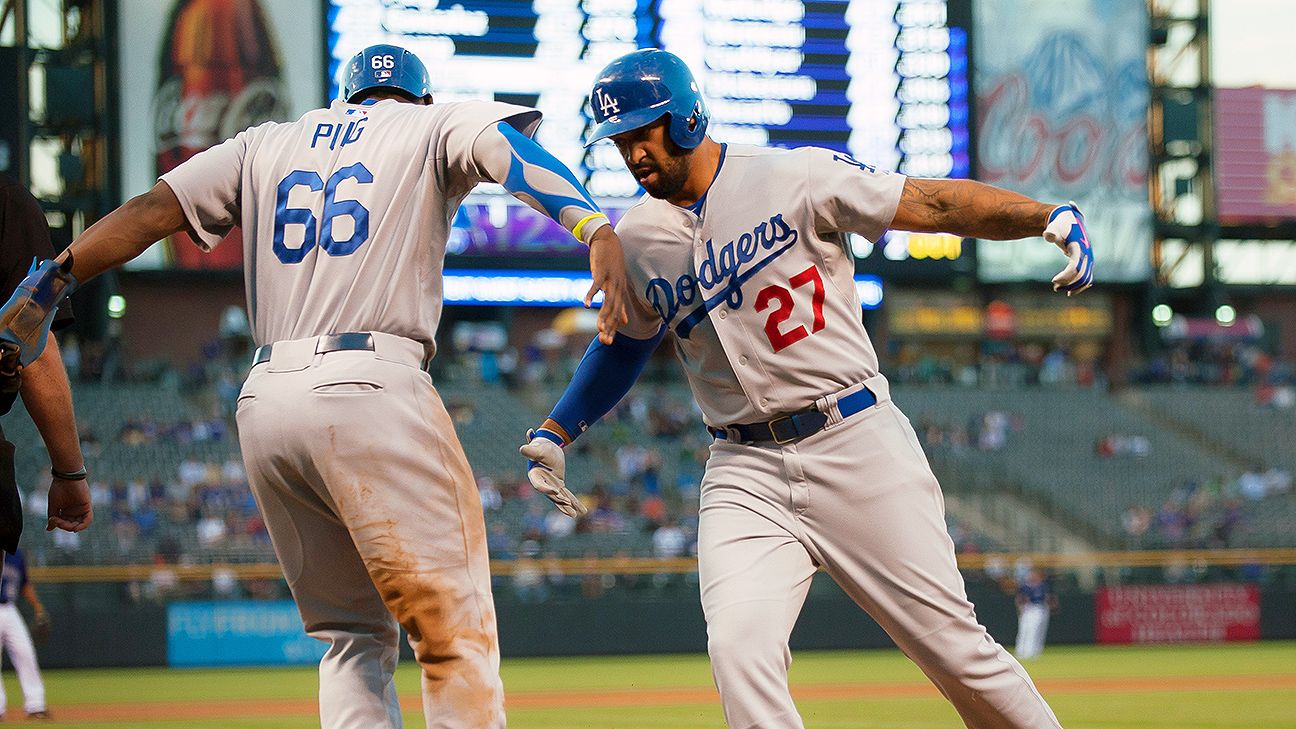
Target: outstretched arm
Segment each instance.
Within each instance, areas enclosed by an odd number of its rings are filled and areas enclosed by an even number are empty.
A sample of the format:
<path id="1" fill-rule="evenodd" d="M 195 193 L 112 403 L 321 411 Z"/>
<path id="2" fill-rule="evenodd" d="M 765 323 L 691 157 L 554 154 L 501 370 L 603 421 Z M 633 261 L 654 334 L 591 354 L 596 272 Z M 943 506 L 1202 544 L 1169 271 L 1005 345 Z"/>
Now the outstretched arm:
<path id="1" fill-rule="evenodd" d="M 528 477 L 534 487 L 553 501 L 562 512 L 573 517 L 583 515 L 587 510 L 565 485 L 565 459 L 562 449 L 608 412 L 627 394 L 665 334 L 665 326 L 651 339 L 641 340 L 618 334 L 610 345 L 597 339 L 591 344 L 562 397 L 539 429 L 528 431 L 528 443 L 519 450 L 528 460 Z"/>
<path id="2" fill-rule="evenodd" d="M 665 327 L 653 338 L 640 340 L 619 333 L 611 345 L 606 345 L 597 340 L 591 343 L 576 370 L 570 383 L 541 428 L 559 436 L 558 445 L 567 445 L 613 408 L 629 391 L 665 335 Z"/>
<path id="3" fill-rule="evenodd" d="M 159 181 L 151 190 L 133 198 L 98 221 L 78 237 L 70 247 L 56 258 L 61 262 L 71 256 L 73 260 L 72 274 L 78 281 L 83 282 L 135 258 L 154 243 L 189 227 L 178 199 L 167 183 Z"/>
<path id="4" fill-rule="evenodd" d="M 891 228 L 915 232 L 944 232 L 962 236 L 994 240 L 1014 240 L 1038 235 L 1046 227 L 1048 216 L 1055 206 L 1045 204 L 1014 192 L 971 180 L 911 178 L 906 179 Z"/>
<path id="5" fill-rule="evenodd" d="M 1053 278 L 1054 290 L 1066 292 L 1070 296 L 1086 289 L 1093 283 L 1093 255 L 1084 225 L 1083 216 L 1073 203 L 1057 206 L 1042 203 L 1014 192 L 971 180 L 906 178 L 891 227 L 895 229 L 917 232 L 944 232 L 962 236 L 993 240 L 1013 240 L 1041 235 L 1059 247 L 1068 258 L 1068 265 Z"/>
<path id="6" fill-rule="evenodd" d="M 560 224 L 590 248 L 590 266 L 593 282 L 584 302 L 589 307 L 596 291 L 604 290 L 604 302 L 597 321 L 601 342 L 611 345 L 618 327 L 626 323 L 628 286 L 620 243 L 607 218 L 570 170 L 545 149 L 504 120 L 483 131 L 473 143 L 473 160 L 489 179 L 500 184 L 516 198 Z"/>

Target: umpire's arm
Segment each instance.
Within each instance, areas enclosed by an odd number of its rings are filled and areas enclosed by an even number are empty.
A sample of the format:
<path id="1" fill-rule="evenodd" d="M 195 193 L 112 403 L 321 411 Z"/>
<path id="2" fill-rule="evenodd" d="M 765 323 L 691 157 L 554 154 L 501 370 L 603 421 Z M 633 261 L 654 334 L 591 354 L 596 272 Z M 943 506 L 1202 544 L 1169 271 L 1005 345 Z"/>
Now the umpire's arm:
<path id="1" fill-rule="evenodd" d="M 177 196 L 166 182 L 158 181 L 150 191 L 134 197 L 87 229 L 58 259 L 61 263 L 70 255 L 73 260 L 72 274 L 82 282 L 135 258 L 156 242 L 190 227 Z"/>

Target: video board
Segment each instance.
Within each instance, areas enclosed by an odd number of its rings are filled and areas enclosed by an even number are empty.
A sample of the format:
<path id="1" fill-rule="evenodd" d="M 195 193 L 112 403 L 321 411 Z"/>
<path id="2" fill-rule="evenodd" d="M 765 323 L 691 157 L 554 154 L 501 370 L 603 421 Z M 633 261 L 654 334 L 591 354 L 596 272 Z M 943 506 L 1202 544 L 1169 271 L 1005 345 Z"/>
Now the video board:
<path id="1" fill-rule="evenodd" d="M 546 114 L 536 139 L 574 170 L 613 217 L 642 193 L 610 143 L 582 146 L 591 122 L 586 98 L 596 74 L 613 58 L 642 47 L 661 47 L 682 57 L 695 72 L 712 113 L 710 135 L 719 141 L 789 147 L 815 145 L 845 152 L 877 166 L 929 177 L 966 177 L 970 174 L 967 28 L 949 23 L 949 6 L 966 4 L 956 0 L 489 0 L 326 0 L 329 95 L 335 96 L 338 66 L 366 44 L 396 42 L 414 51 L 428 66 L 437 100 L 492 99 L 534 106 Z M 460 212 L 451 251 L 459 257 L 478 258 L 525 255 L 581 255 L 581 248 L 563 231 L 493 188 L 479 188 Z M 857 243 L 855 253 L 895 261 L 907 257 L 907 247 Z"/>

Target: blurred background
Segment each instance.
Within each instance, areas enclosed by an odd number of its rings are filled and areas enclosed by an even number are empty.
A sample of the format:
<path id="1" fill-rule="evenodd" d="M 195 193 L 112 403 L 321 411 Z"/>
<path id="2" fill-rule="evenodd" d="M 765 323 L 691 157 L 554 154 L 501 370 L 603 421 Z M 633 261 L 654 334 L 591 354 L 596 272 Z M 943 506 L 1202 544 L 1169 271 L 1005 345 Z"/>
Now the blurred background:
<path id="1" fill-rule="evenodd" d="M 1296 5 L 1286 0 L 534 0 L 3 0 L 0 12 L 0 169 L 30 185 L 46 210 L 57 248 L 187 157 L 263 120 L 290 120 L 332 98 L 339 61 L 375 41 L 407 45 L 430 67 L 437 100 L 493 99 L 535 106 L 547 115 L 537 139 L 576 171 L 615 219 L 640 193 L 610 144 L 583 149 L 589 82 L 608 60 L 637 47 L 662 46 L 689 61 L 708 95 L 717 140 L 786 146 L 821 145 L 910 175 L 975 178 L 1052 202 L 1076 201 L 1086 213 L 1097 256 L 1097 286 L 1075 299 L 1048 290 L 1062 257 L 1041 239 L 1004 243 L 901 233 L 852 241 L 865 320 L 901 408 L 910 416 L 946 492 L 949 524 L 979 616 L 1004 643 L 1016 634 L 1015 591 L 1032 567 L 1042 570 L 1059 599 L 1049 643 L 1125 643 L 1296 638 L 1296 51 L 1289 41 Z M 48 461 L 28 417 L 18 411 L 6 418 L 29 516 L 24 544 L 39 591 L 61 629 L 41 651 L 43 666 L 313 663 L 324 647 L 302 636 L 242 470 L 232 416 L 250 349 L 237 235 L 207 256 L 186 240 L 162 241 L 125 270 L 93 281 L 75 296 L 77 326 L 61 335 L 93 487 L 96 521 L 83 535 L 43 532 Z M 562 516 L 528 486 L 515 445 L 548 412 L 593 334 L 593 314 L 577 306 L 588 280 L 580 245 L 497 189 L 481 188 L 460 208 L 446 265 L 446 306 L 433 373 L 475 470 L 487 521 L 505 656 L 705 650 L 695 568 L 698 484 L 709 440 L 667 343 L 623 404 L 571 450 L 568 480 L 592 509 L 579 523 Z M 885 635 L 821 574 L 795 634 L 794 648 L 889 646 Z M 594 628 L 556 634 L 564 620 Z"/>

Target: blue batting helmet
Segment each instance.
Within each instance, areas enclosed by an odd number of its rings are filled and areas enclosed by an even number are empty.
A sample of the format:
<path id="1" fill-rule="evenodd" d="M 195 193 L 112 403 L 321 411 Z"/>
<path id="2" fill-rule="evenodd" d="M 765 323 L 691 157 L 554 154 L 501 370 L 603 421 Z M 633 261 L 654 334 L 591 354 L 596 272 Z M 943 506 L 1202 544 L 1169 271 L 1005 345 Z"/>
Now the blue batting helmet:
<path id="1" fill-rule="evenodd" d="M 586 146 L 608 137 L 648 125 L 665 116 L 669 116 L 668 131 L 671 139 L 682 148 L 694 149 L 705 136 L 709 114 L 697 83 L 685 63 L 673 53 L 657 49 L 642 49 L 622 56 L 605 67 L 596 80 L 589 97 L 595 124 L 587 141 Z"/>
<path id="2" fill-rule="evenodd" d="M 431 94 L 429 77 L 426 67 L 413 53 L 401 47 L 387 44 L 376 44 L 365 48 L 350 59 L 343 68 L 339 81 L 339 100 L 350 103 L 359 93 L 376 88 L 391 88 L 405 93 L 416 99 L 430 98 Z"/>

